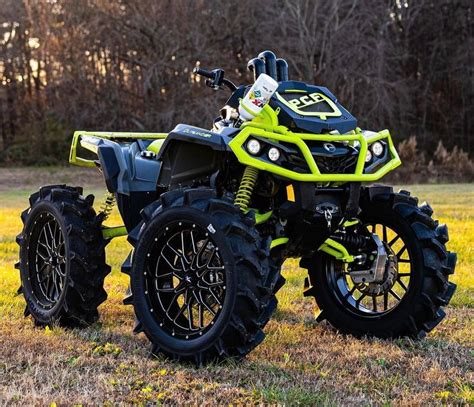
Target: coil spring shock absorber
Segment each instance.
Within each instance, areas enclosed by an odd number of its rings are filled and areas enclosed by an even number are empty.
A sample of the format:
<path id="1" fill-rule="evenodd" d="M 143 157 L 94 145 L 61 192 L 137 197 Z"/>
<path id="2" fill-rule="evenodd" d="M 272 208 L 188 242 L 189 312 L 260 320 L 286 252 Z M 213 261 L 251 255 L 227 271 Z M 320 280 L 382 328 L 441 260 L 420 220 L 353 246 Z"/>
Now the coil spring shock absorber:
<path id="1" fill-rule="evenodd" d="M 111 213 L 115 204 L 116 200 L 115 196 L 113 193 L 107 192 L 101 205 L 101 212 L 103 221 L 107 220 Z"/>
<path id="2" fill-rule="evenodd" d="M 235 197 L 234 204 L 240 208 L 242 212 L 247 212 L 250 202 L 252 193 L 256 183 L 258 176 L 258 169 L 248 166 L 247 166 L 244 171 L 239 188 Z"/>
<path id="3" fill-rule="evenodd" d="M 349 234 L 337 234 L 331 236 L 332 239 L 337 241 L 342 244 L 348 248 L 353 249 L 362 249 L 366 248 L 370 240 L 371 239 L 365 236 Z"/>

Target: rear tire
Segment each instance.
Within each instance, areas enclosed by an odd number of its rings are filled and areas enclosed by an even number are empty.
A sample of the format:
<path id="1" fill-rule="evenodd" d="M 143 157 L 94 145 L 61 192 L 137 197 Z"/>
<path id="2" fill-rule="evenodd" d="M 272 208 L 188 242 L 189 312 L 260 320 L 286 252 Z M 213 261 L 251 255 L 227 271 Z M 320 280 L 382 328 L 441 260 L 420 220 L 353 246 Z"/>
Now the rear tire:
<path id="1" fill-rule="evenodd" d="M 260 343 L 264 337 L 263 329 L 277 305 L 277 301 L 272 291 L 278 278 L 270 273 L 268 261 L 270 239 L 262 239 L 256 231 L 253 216 L 244 214 L 229 200 L 216 197 L 215 191 L 207 189 L 189 189 L 169 192 L 161 196 L 160 200 L 144 209 L 142 213 L 144 220 L 128 237 L 134 247 L 131 274 L 131 286 L 132 296 L 125 302 L 133 304 L 138 323 L 135 332 L 143 331 L 152 343 L 152 354 L 160 353 L 177 360 L 191 360 L 198 365 L 217 358 L 228 357 L 242 358 Z M 197 266 L 205 258 L 212 258 L 212 250 L 214 254 L 212 266 L 208 261 L 208 271 L 203 271 L 205 266 Z M 206 293 L 212 291 L 214 300 Z M 207 308 L 206 316 L 201 309 Z M 209 283 L 210 274 L 214 276 Z"/>
<path id="2" fill-rule="evenodd" d="M 43 187 L 37 192 L 30 196 L 30 207 L 22 213 L 23 229 L 16 239 L 20 247 L 20 260 L 16 267 L 20 270 L 22 286 L 19 291 L 23 293 L 26 302 L 25 317 L 31 314 L 37 326 L 43 326 L 55 323 L 66 326 L 82 326 L 94 323 L 99 317 L 97 308 L 108 297 L 103 287 L 105 276 L 111 271 L 105 260 L 105 248 L 107 241 L 102 238 L 100 221 L 92 208 L 94 196 L 82 197 L 82 188 L 76 188 L 60 185 Z"/>
<path id="3" fill-rule="evenodd" d="M 375 224 L 384 225 L 395 231 L 406 246 L 409 260 L 401 259 L 405 255 L 400 253 L 398 267 L 402 266 L 402 261 L 408 264 L 410 270 L 409 283 L 405 279 L 405 293 L 399 302 L 390 310 L 383 302 L 384 309 L 374 307 L 371 312 L 370 305 L 361 307 L 362 299 L 351 303 L 347 299 L 354 295 L 348 291 L 342 296 L 339 292 L 343 286 L 343 263 L 324 253 L 319 253 L 310 261 L 302 264 L 307 265 L 311 284 L 310 295 L 314 295 L 321 312 L 318 320 L 327 320 L 340 331 L 358 336 L 367 335 L 388 338 L 407 336 L 419 338 L 423 337 L 435 327 L 446 316 L 442 308 L 448 304 L 457 286 L 447 280 L 454 271 L 457 255 L 446 250 L 445 243 L 449 240 L 447 228 L 431 218 L 432 211 L 427 203 L 418 208 L 417 200 L 404 193 L 386 192 L 362 201 L 360 218 L 364 224 Z M 337 282 L 335 275 L 339 275 Z"/>

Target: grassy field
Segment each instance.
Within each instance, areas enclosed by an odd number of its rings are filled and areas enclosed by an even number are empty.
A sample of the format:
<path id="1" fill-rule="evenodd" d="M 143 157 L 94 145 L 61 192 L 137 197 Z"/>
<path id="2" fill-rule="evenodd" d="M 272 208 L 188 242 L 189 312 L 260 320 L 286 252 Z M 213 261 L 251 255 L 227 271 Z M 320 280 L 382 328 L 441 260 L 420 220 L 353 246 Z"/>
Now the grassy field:
<path id="1" fill-rule="evenodd" d="M 100 308 L 101 316 L 100 322 L 85 330 L 35 329 L 30 319 L 23 318 L 24 300 L 15 294 L 19 284 L 18 272 L 12 268 L 19 254 L 14 239 L 21 228 L 20 213 L 27 205 L 27 197 L 38 185 L 56 182 L 86 183 L 93 191 L 99 191 L 100 180 L 81 171 L 37 169 L 33 170 L 0 170 L 0 404 L 45 405 L 56 404 L 170 404 L 174 403 L 209 404 L 260 404 L 313 405 L 474 404 L 474 205 L 474 185 L 437 185 L 408 187 L 422 200 L 427 200 L 435 209 L 436 218 L 449 225 L 451 239 L 449 249 L 458 253 L 458 265 L 453 280 L 459 287 L 447 310 L 447 318 L 423 341 L 359 339 L 339 334 L 326 324 L 315 324 L 313 299 L 302 298 L 304 270 L 298 269 L 296 261 L 288 261 L 283 268 L 287 283 L 279 293 L 279 309 L 266 329 L 267 339 L 242 363 L 224 362 L 199 369 L 149 357 L 147 342 L 142 336 L 132 336 L 133 319 L 132 310 L 121 303 L 128 281 L 118 270 L 130 247 L 123 238 L 111 243 L 108 249 L 108 260 L 114 270 L 105 282 L 109 298 Z M 111 224 L 119 222 L 117 215 L 110 219 Z"/>

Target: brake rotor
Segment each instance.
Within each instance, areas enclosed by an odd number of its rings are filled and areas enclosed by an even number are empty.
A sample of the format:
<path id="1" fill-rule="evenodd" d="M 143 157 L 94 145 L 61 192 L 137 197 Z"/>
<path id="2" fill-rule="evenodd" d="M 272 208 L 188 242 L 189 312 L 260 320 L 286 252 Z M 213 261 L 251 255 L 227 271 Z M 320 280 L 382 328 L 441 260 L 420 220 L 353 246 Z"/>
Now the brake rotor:
<path id="1" fill-rule="evenodd" d="M 384 242 L 385 249 L 388 254 L 388 258 L 385 267 L 384 278 L 382 282 L 378 283 L 361 283 L 355 284 L 358 290 L 363 293 L 369 295 L 380 295 L 385 293 L 389 291 L 394 285 L 397 280 L 398 272 L 398 263 L 397 258 L 395 254 L 389 245 Z"/>

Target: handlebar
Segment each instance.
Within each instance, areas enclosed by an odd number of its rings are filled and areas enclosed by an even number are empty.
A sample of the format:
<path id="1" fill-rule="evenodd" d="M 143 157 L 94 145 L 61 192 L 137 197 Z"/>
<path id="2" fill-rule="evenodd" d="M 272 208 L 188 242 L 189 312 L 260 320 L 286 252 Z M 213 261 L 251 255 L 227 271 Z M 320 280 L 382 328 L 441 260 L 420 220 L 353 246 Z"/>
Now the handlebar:
<path id="1" fill-rule="evenodd" d="M 193 68 L 193 73 L 204 77 L 209 79 L 206 80 L 206 85 L 207 85 L 215 90 L 221 89 L 223 85 L 227 86 L 233 93 L 238 87 L 231 81 L 223 77 L 225 73 L 223 69 L 215 69 L 211 71 L 206 70 L 198 67 Z"/>
<path id="2" fill-rule="evenodd" d="M 193 73 L 210 79 L 214 79 L 214 76 L 213 72 L 197 67 L 196 66 L 193 70 Z"/>

